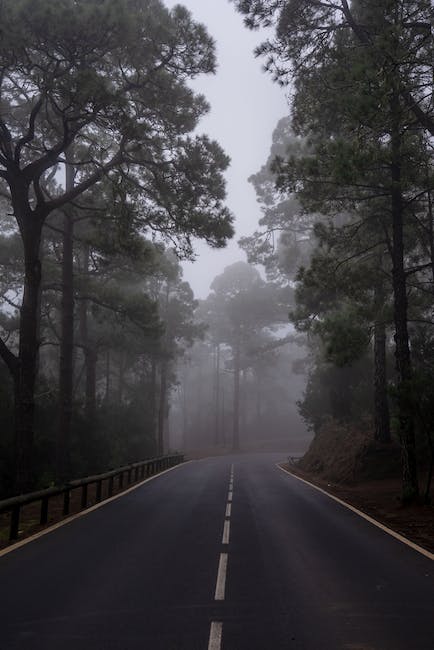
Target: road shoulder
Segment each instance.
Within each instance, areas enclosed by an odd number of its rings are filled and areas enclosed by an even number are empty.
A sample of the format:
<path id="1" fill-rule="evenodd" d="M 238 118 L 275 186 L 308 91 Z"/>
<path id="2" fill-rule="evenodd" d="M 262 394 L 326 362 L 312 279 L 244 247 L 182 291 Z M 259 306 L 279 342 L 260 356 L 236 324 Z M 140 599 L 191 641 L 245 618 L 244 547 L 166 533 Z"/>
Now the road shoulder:
<path id="1" fill-rule="evenodd" d="M 321 492 L 330 498 L 344 506 L 382 530 L 431 560 L 434 560 L 434 508 L 430 506 L 415 506 L 411 508 L 406 508 L 399 506 L 396 497 L 388 493 L 383 500 L 377 498 L 376 504 L 372 505 L 368 499 L 364 497 L 364 486 L 344 486 L 328 483 L 287 464 L 282 463 L 276 465 L 281 471 Z M 376 487 L 370 485 L 367 494 Z M 380 502 L 382 507 L 378 508 Z"/>

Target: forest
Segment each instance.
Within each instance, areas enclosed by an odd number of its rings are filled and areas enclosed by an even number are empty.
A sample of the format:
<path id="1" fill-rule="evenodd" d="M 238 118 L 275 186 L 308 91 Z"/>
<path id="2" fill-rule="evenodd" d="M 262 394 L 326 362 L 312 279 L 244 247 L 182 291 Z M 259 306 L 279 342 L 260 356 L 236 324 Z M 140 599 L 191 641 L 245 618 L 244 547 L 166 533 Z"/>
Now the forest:
<path id="1" fill-rule="evenodd" d="M 401 502 L 430 501 L 434 463 L 434 199 L 433 8 L 430 1 L 370 0 L 301 2 L 297 0 L 229 0 L 251 30 L 266 28 L 267 37 L 255 52 L 275 82 L 285 88 L 289 98 L 288 113 L 276 124 L 267 159 L 249 178 L 263 215 L 239 241 L 240 257 L 216 275 L 206 299 L 197 299 L 182 273 L 182 261 L 194 259 L 197 240 L 219 249 L 235 236 L 234 216 L 226 205 L 225 174 L 231 162 L 219 144 L 201 131 L 200 119 L 210 110 L 206 98 L 192 89 L 192 80 L 217 68 L 215 45 L 210 33 L 181 4 L 169 11 L 160 0 L 4 0 L 0 5 L 0 358 L 0 499 L 177 450 L 239 451 L 302 436 L 321 448 L 362 442 L 387 466 L 396 457 L 402 482 Z"/>

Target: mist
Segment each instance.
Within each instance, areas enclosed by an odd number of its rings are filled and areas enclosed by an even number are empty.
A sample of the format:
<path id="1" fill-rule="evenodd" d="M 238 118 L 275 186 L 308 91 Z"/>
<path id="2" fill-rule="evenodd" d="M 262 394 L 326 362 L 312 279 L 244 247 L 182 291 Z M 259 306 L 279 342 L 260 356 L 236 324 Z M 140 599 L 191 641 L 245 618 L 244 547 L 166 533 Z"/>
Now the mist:
<path id="1" fill-rule="evenodd" d="M 288 114 L 289 108 L 287 97 L 288 91 L 277 86 L 263 69 L 263 61 L 254 57 L 254 51 L 268 32 L 264 29 L 257 32 L 249 32 L 243 24 L 242 18 L 228 2 L 189 0 L 183 4 L 192 12 L 193 17 L 207 27 L 216 44 L 217 62 L 216 74 L 199 77 L 192 82 L 192 86 L 196 91 L 204 94 L 210 105 L 210 111 L 198 124 L 197 131 L 206 133 L 219 142 L 231 159 L 231 164 L 225 175 L 227 182 L 227 204 L 235 216 L 235 235 L 223 250 L 212 250 L 200 241 L 195 244 L 196 262 L 183 262 L 184 276 L 193 288 L 196 297 L 203 299 L 208 296 L 212 279 L 228 265 L 240 259 L 245 260 L 245 256 L 236 243 L 240 237 L 251 234 L 261 215 L 254 190 L 248 180 L 251 175 L 260 169 L 267 157 L 270 146 L 272 133 L 278 120 Z M 165 5 L 172 7 L 177 4 L 174 0 L 168 0 Z"/>
<path id="2" fill-rule="evenodd" d="M 432 648 L 434 421 L 434 187 L 433 2 L 377 0 L 184 0 L 4 0 L 0 1 L 0 642 L 4 649 L 249 650 L 368 648 L 403 650 Z"/>

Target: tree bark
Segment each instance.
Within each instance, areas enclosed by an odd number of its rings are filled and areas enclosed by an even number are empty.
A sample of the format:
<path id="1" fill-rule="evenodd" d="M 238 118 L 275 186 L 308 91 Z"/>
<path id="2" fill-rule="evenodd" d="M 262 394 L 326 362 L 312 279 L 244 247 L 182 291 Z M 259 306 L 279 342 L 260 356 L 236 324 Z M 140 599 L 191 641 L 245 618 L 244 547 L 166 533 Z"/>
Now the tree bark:
<path id="1" fill-rule="evenodd" d="M 220 344 L 216 344 L 216 353 L 215 376 L 215 409 L 214 432 L 214 440 L 216 447 L 221 443 L 220 436 Z"/>
<path id="2" fill-rule="evenodd" d="M 88 300 L 81 300 L 79 312 L 80 326 L 80 335 L 84 359 L 85 375 L 85 397 L 84 412 L 87 423 L 91 426 L 94 424 L 96 417 L 96 367 L 98 359 L 98 351 L 96 347 L 92 346 L 89 340 L 88 321 Z M 89 268 L 89 245 L 84 243 L 82 256 L 83 266 L 82 272 L 84 277 L 88 276 Z"/>
<path id="3" fill-rule="evenodd" d="M 42 226 L 42 221 L 30 212 L 26 219 L 21 221 L 20 226 L 24 247 L 25 274 L 24 281 L 23 297 L 20 314 L 19 350 L 17 368 L 14 375 L 15 421 L 15 490 L 19 493 L 25 492 L 31 489 L 34 479 L 32 472 L 32 461 L 34 437 L 34 423 L 35 405 L 34 398 L 39 348 L 39 332 L 41 277 L 40 249 Z"/>
<path id="4" fill-rule="evenodd" d="M 256 423 L 258 432 L 260 428 L 262 423 L 262 387 L 260 371 L 256 370 L 255 374 L 256 378 Z"/>
<path id="5" fill-rule="evenodd" d="M 157 432 L 157 424 L 156 420 L 157 410 L 157 362 L 155 354 L 153 352 L 151 359 L 151 366 L 150 389 L 150 409 L 151 419 L 152 433 L 153 439 L 156 443 L 158 437 Z M 154 446 L 158 447 L 158 443 Z"/>
<path id="6" fill-rule="evenodd" d="M 382 315 L 384 299 L 383 293 L 379 287 L 375 287 L 375 309 L 376 319 L 374 325 L 374 413 L 375 427 L 374 436 L 375 440 L 381 443 L 390 443 L 391 439 L 390 428 L 390 418 L 387 389 L 386 341 L 386 327 Z"/>
<path id="7" fill-rule="evenodd" d="M 247 370 L 243 369 L 240 374 L 240 433 L 241 437 L 245 436 L 247 428 L 247 382 L 246 371 Z"/>
<path id="8" fill-rule="evenodd" d="M 105 401 L 108 405 L 110 399 L 111 389 L 111 368 L 110 349 L 107 349 L 106 356 L 105 382 Z"/>
<path id="9" fill-rule="evenodd" d="M 69 478 L 70 466 L 70 445 L 72 414 L 73 386 L 74 321 L 73 252 L 74 220 L 72 211 L 68 209 L 65 213 L 63 223 L 62 289 L 61 308 L 61 332 L 59 366 L 59 419 L 56 449 L 56 474 L 57 480 L 60 484 Z M 66 192 L 74 188 L 74 178 L 75 170 L 70 161 L 70 152 L 68 152 L 66 166 Z"/>
<path id="10" fill-rule="evenodd" d="M 98 358 L 97 350 L 88 348 L 86 352 L 85 362 L 86 366 L 85 395 L 85 414 L 86 422 L 91 426 L 95 425 L 96 415 L 96 370 Z"/>
<path id="11" fill-rule="evenodd" d="M 167 380 L 168 364 L 166 360 L 161 361 L 160 374 L 160 389 L 159 400 L 158 419 L 157 442 L 157 454 L 161 457 L 164 453 L 164 427 L 166 418 L 167 402 Z"/>
<path id="12" fill-rule="evenodd" d="M 397 398 L 401 445 L 402 469 L 402 499 L 406 504 L 418 498 L 419 492 L 414 423 L 414 414 L 412 390 L 412 381 L 413 377 L 407 324 L 408 318 L 408 309 L 406 279 L 404 260 L 403 214 L 404 210 L 402 190 L 400 108 L 399 101 L 399 94 L 394 92 L 391 102 L 392 123 L 391 136 L 391 179 L 392 183 L 391 194 L 393 241 L 393 269 L 392 273 L 394 301 L 395 347 L 396 366 L 398 379 L 397 392 Z"/>
<path id="13" fill-rule="evenodd" d="M 118 385 L 118 401 L 119 405 L 122 405 L 124 393 L 125 385 L 125 359 L 124 354 L 122 350 L 120 350 L 119 357 L 119 362 Z"/>
<path id="14" fill-rule="evenodd" d="M 374 325 L 374 395 L 375 417 L 375 428 L 374 437 L 376 441 L 383 443 L 390 443 L 391 439 L 390 428 L 390 419 L 387 390 L 386 357 L 386 330 L 384 322 L 376 321 Z"/>
<path id="15" fill-rule="evenodd" d="M 240 364 L 240 345 L 237 341 L 234 353 L 234 383 L 233 406 L 233 436 L 232 447 L 234 451 L 239 450 L 239 435 L 240 413 L 240 371 L 241 373 Z"/>

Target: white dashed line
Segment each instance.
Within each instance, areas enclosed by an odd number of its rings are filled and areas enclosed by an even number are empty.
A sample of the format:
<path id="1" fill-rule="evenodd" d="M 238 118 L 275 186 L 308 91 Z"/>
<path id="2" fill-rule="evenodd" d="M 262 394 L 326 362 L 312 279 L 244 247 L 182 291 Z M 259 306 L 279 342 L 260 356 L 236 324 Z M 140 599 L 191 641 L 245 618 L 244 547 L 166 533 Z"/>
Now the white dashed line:
<path id="1" fill-rule="evenodd" d="M 212 622 L 211 624 L 210 635 L 209 639 L 208 650 L 221 650 L 223 622 Z"/>
<path id="2" fill-rule="evenodd" d="M 224 601 L 225 597 L 225 591 L 228 557 L 228 553 L 221 553 L 220 555 L 215 593 L 215 601 Z M 229 488 L 222 539 L 222 545 L 228 546 L 230 537 L 230 521 L 233 495 L 234 475 L 234 466 L 232 463 L 230 474 Z M 208 650 L 221 650 L 223 627 L 223 622 L 212 621 L 211 624 L 209 640 L 208 646 Z"/>
<path id="3" fill-rule="evenodd" d="M 226 581 L 227 565 L 228 557 L 227 553 L 221 553 L 220 556 L 215 594 L 215 600 L 224 600 L 225 596 L 225 585 Z"/>
<path id="4" fill-rule="evenodd" d="M 226 544 L 225 545 L 229 544 L 230 532 L 230 521 L 228 520 L 226 520 L 224 524 L 224 527 L 222 539 L 222 544 Z"/>

